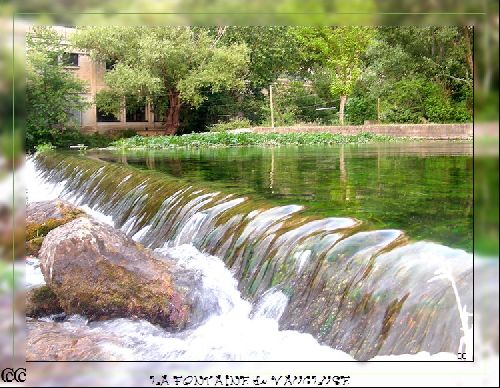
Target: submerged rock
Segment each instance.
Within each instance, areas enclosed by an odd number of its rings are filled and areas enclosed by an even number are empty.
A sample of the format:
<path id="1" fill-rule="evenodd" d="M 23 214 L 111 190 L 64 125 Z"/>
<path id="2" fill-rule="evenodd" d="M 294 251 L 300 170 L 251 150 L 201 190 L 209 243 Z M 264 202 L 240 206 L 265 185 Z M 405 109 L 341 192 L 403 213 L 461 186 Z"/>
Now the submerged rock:
<path id="1" fill-rule="evenodd" d="M 26 324 L 27 329 L 26 348 L 26 361 L 87 361 L 110 360 L 110 356 L 104 349 L 106 344 L 118 344 L 119 340 L 114 336 L 101 333 L 96 333 L 86 328 L 76 327 L 55 322 L 28 320 Z"/>
<path id="2" fill-rule="evenodd" d="M 51 201 L 45 201 L 29 203 L 26 209 L 26 228 L 25 249 L 27 255 L 37 256 L 43 241 L 48 232 L 55 228 L 65 224 L 79 217 L 87 216 L 82 210 L 66 201 L 58 199 Z"/>
<path id="3" fill-rule="evenodd" d="M 190 315 L 190 303 L 186 300 L 186 295 L 177 288 L 172 279 L 173 262 L 156 254 L 129 238 L 122 232 L 87 218 L 79 218 L 49 232 L 43 243 L 39 254 L 42 272 L 48 286 L 53 290 L 66 314 L 80 314 L 92 321 L 123 317 L 140 318 L 169 329 L 179 330 L 185 328 Z"/>

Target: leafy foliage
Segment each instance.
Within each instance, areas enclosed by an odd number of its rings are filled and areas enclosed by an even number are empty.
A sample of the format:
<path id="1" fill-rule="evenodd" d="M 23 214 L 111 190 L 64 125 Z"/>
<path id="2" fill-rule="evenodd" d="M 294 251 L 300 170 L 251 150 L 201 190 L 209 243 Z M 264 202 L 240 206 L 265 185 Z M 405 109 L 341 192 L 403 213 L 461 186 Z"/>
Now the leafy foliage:
<path id="1" fill-rule="evenodd" d="M 50 143 L 45 143 L 37 145 L 36 146 L 35 148 L 37 153 L 45 153 L 49 152 L 54 151 L 56 147 Z"/>
<path id="2" fill-rule="evenodd" d="M 389 122 L 413 123 L 418 122 L 462 122 L 467 121 L 470 117 L 464 105 L 452 104 L 442 88 L 438 85 L 419 78 L 397 81 L 389 90 L 387 94 L 386 99 L 394 103 L 386 105 L 383 115 L 383 120 Z"/>
<path id="3" fill-rule="evenodd" d="M 360 94 L 360 95 L 351 96 L 347 101 L 346 106 L 346 120 L 349 124 L 356 125 L 363 125 L 366 120 L 377 121 L 377 102 L 376 98 L 371 97 Z"/>
<path id="4" fill-rule="evenodd" d="M 337 109 L 331 105 L 339 100 L 332 100 L 328 91 L 325 95 L 321 89 L 324 85 L 314 82 L 306 84 L 302 81 L 291 81 L 289 82 L 277 84 L 273 89 L 273 104 L 274 108 L 275 124 L 279 126 L 295 125 L 299 123 L 313 123 L 319 125 L 337 124 Z M 268 117 L 270 116 L 269 105 L 264 108 Z M 266 126 L 271 124 L 269 122 L 265 122 Z"/>
<path id="5" fill-rule="evenodd" d="M 54 141 L 55 137 L 64 131 L 66 127 L 71 126 L 71 112 L 83 110 L 89 105 L 82 96 L 85 91 L 85 84 L 63 68 L 62 59 L 65 54 L 65 47 L 62 43 L 62 38 L 53 29 L 43 26 L 36 26 L 27 35 L 27 70 L 26 93 L 28 107 L 27 112 L 27 122 L 26 145 L 27 149 L 33 149 L 36 144 Z"/>
<path id="6" fill-rule="evenodd" d="M 218 132 L 199 134 L 191 134 L 180 136 L 167 136 L 147 137 L 137 136 L 126 139 L 121 139 L 113 143 L 113 147 L 124 149 L 164 149 L 182 147 L 213 147 L 248 146 L 313 145 L 343 144 L 376 142 L 401 141 L 402 138 L 395 138 L 390 136 L 376 135 L 372 133 L 363 133 L 356 135 L 345 135 L 329 133 L 288 133 L 284 134 L 272 133 L 232 133 L 222 131 Z"/>
<path id="7" fill-rule="evenodd" d="M 297 74 L 300 70 L 301 64 L 299 43 L 294 34 L 291 28 L 284 26 L 235 26 L 227 28 L 221 40 L 230 44 L 245 44 L 249 51 L 249 60 L 248 84 L 249 89 L 254 90 L 266 88 L 280 76 L 293 75 Z"/>
<path id="8" fill-rule="evenodd" d="M 223 90 L 240 89 L 244 87 L 244 76 L 247 70 L 248 50 L 244 44 L 223 45 L 210 35 L 208 29 L 189 27 L 123 27 L 86 27 L 78 29 L 72 37 L 73 42 L 76 46 L 88 51 L 95 60 L 103 61 L 110 60 L 116 61 L 115 66 L 105 74 L 104 78 L 108 89 L 96 100 L 97 106 L 107 112 L 115 113 L 119 107 L 118 101 L 122 101 L 128 96 L 137 96 L 145 98 L 151 102 L 159 96 L 178 96 L 181 102 L 198 108 L 207 98 L 207 93 L 217 93 Z M 174 110 L 172 102 L 169 107 Z M 177 128 L 178 122 L 172 124 Z"/>
<path id="9" fill-rule="evenodd" d="M 210 132 L 224 132 L 230 130 L 238 129 L 243 128 L 248 128 L 252 125 L 248 119 L 240 118 L 235 118 L 225 122 L 220 122 L 209 127 Z"/>
<path id="10" fill-rule="evenodd" d="M 418 123 L 427 121 L 436 122 L 463 122 L 472 120 L 472 84 L 471 41 L 470 32 L 467 28 L 451 27 L 379 27 L 376 31 L 374 43 L 367 50 L 364 69 L 357 86 L 357 93 L 375 98 L 380 97 L 382 101 L 381 112 L 382 120 L 386 122 L 403 122 Z"/>
<path id="11" fill-rule="evenodd" d="M 250 125 L 270 125 L 269 85 L 273 85 L 273 104 L 275 125 L 319 124 L 359 124 L 378 118 L 376 99 L 380 99 L 380 120 L 387 123 L 466 122 L 472 120 L 472 69 L 471 64 L 472 32 L 466 27 L 292 27 L 285 26 L 233 27 L 122 27 L 86 27 L 77 29 L 72 39 L 74 45 L 88 52 L 97 62 L 111 61 L 115 64 L 104 75 L 107 88 L 97 93 L 95 103 L 104 113 L 117 115 L 126 105 L 132 107 L 150 103 L 156 117 L 176 130 L 170 133 L 187 133 L 226 128 L 233 118 L 247 119 Z M 86 89 L 60 64 L 65 52 L 60 38 L 48 27 L 36 27 L 28 37 L 28 127 L 27 146 L 49 142 L 58 146 L 66 146 L 71 140 L 83 142 L 71 122 L 71 112 L 85 109 L 86 103 L 80 96 Z M 106 143 L 97 136 L 84 142 L 100 144 Z"/>
<path id="12" fill-rule="evenodd" d="M 310 67 L 313 69 L 319 65 L 323 67 L 323 71 L 325 71 L 331 75 L 330 93 L 334 96 L 342 96 L 341 100 L 340 113 L 340 122 L 343 123 L 344 119 L 343 113 L 344 109 L 345 98 L 351 94 L 361 74 L 362 57 L 370 44 L 374 33 L 374 29 L 367 27 L 304 27 L 296 30 L 296 35 L 302 47 L 302 55 L 306 61 L 310 63 Z"/>

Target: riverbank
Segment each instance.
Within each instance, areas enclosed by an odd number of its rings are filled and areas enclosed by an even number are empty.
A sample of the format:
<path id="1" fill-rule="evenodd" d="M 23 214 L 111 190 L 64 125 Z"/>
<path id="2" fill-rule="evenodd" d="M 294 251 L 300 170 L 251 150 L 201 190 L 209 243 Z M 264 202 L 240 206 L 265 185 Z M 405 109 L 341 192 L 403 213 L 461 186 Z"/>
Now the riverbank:
<path id="1" fill-rule="evenodd" d="M 201 133 L 189 134 L 181 136 L 153 136 L 149 137 L 137 136 L 125 139 L 121 139 L 113 143 L 110 148 L 127 149 L 160 149 L 183 148 L 225 147 L 248 146 L 274 146 L 297 145 L 321 145 L 344 144 L 360 144 L 371 143 L 390 142 L 414 140 L 413 138 L 378 135 L 366 132 L 354 135 L 348 135 L 329 133 L 264 133 L 242 132 L 222 132 L 212 133 Z"/>
<path id="2" fill-rule="evenodd" d="M 278 133 L 282 134 L 297 133 L 326 133 L 349 136 L 359 135 L 365 133 L 373 135 L 403 138 L 437 140 L 461 140 L 472 139 L 473 133 L 473 123 L 464 123 L 442 124 L 428 123 L 430 124 L 382 124 L 319 126 L 289 126 L 270 128 L 272 127 L 255 127 L 250 130 L 255 133 Z"/>
<path id="3" fill-rule="evenodd" d="M 414 125 L 390 124 L 386 125 L 346 126 L 279 127 L 274 128 L 264 127 L 244 128 L 232 131 L 195 133 L 178 136 L 166 136 L 159 133 L 142 133 L 138 136 L 120 139 L 112 143 L 110 148 L 127 149 L 160 149 L 183 148 L 220 147 L 251 146 L 320 145 L 381 143 L 409 141 L 442 140 L 471 140 L 473 135 L 472 124 L 418 124 Z"/>

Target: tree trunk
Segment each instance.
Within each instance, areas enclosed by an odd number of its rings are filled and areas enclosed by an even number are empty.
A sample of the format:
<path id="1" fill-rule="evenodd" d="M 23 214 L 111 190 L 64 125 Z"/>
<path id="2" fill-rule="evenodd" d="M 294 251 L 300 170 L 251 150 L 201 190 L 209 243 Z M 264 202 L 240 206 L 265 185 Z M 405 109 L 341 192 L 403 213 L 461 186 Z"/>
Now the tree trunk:
<path id="1" fill-rule="evenodd" d="M 472 37 L 468 26 L 463 26 L 462 29 L 464 36 L 466 44 L 466 60 L 468 68 L 468 69 L 471 79 L 474 75 L 473 56 L 472 49 L 473 39 Z"/>
<path id="2" fill-rule="evenodd" d="M 238 118 L 243 119 L 244 117 L 244 113 L 241 109 L 242 106 L 244 101 L 244 97 L 243 94 L 239 93 L 238 93 L 236 98 L 238 105 L 239 109 L 236 115 Z"/>
<path id="3" fill-rule="evenodd" d="M 180 102 L 179 92 L 175 90 L 170 90 L 168 94 L 169 102 L 167 117 L 165 124 L 166 135 L 173 135 L 177 132 L 179 125 L 180 110 L 182 105 L 181 100 Z"/>
<path id="4" fill-rule="evenodd" d="M 339 117 L 340 123 L 342 125 L 344 125 L 344 113 L 345 105 L 347 98 L 347 96 L 346 95 L 343 95 L 341 96 L 340 97 Z"/>

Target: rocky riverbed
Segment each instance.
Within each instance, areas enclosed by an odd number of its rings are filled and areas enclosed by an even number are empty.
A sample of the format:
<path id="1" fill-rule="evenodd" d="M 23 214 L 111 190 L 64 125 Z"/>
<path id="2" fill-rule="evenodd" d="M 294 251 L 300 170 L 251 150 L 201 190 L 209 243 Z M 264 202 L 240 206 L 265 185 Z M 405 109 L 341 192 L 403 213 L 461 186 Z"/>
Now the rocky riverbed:
<path id="1" fill-rule="evenodd" d="M 26 242 L 29 247 L 28 252 L 37 255 L 45 284 L 27 291 L 26 313 L 28 320 L 28 359 L 54 360 L 99 359 L 104 355 L 99 351 L 90 351 L 102 340 L 117 342 L 118 338 L 94 338 L 98 334 L 87 333 L 82 329 L 71 329 L 71 325 L 62 326 L 53 321 L 65 321 L 66 317 L 78 315 L 89 322 L 121 318 L 128 318 L 147 321 L 170 331 L 180 331 L 201 321 L 205 314 L 197 299 L 198 294 L 196 284 L 200 280 L 195 273 L 176 266 L 175 261 L 165 255 L 151 251 L 112 227 L 94 220 L 82 210 L 62 200 L 30 203 L 27 208 L 27 227 Z"/>

